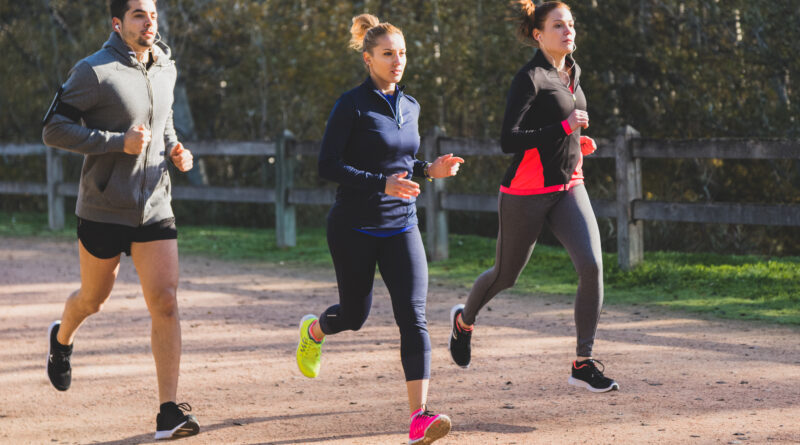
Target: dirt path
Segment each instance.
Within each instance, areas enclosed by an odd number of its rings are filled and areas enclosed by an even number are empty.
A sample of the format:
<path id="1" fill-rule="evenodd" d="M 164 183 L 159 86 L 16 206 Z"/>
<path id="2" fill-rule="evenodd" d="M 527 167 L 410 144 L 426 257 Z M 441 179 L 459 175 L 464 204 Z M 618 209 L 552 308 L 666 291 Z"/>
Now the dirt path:
<path id="1" fill-rule="evenodd" d="M 453 433 L 438 444 L 709 444 L 800 443 L 800 330 L 740 322 L 712 321 L 636 307 L 609 307 L 603 314 L 595 352 L 622 386 L 619 392 L 597 395 L 568 386 L 566 380 L 575 340 L 570 299 L 500 296 L 482 314 L 475 338 L 473 366 L 465 371 L 451 364 L 446 348 L 449 309 L 465 292 L 432 283 L 429 301 L 429 325 L 434 348 L 430 406 L 453 417 Z M 279 265 L 224 262 L 198 257 L 182 258 L 180 297 L 184 341 L 179 401 L 190 401 L 202 425 L 202 435 L 179 442 L 189 444 L 406 444 L 407 410 L 399 358 L 399 340 L 385 287 L 379 283 L 370 319 L 361 331 L 330 337 L 324 348 L 322 374 L 314 381 L 301 376 L 294 363 L 297 320 L 307 312 L 318 313 L 337 298 L 332 270 L 303 270 Z M 60 317 L 65 297 L 79 285 L 75 243 L 0 238 L 0 444 L 118 444 L 151 443 L 157 407 L 154 369 L 149 346 L 149 319 L 131 262 L 125 257 L 118 282 L 103 312 L 89 319 L 75 342 L 73 385 L 65 394 L 52 389 L 45 375 L 46 331 L 49 322 Z"/>

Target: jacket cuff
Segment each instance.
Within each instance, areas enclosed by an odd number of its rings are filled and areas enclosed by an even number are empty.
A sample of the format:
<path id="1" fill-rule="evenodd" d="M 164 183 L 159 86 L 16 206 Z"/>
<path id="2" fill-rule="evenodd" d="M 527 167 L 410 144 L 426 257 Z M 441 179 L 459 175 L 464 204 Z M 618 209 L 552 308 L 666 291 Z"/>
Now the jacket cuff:
<path id="1" fill-rule="evenodd" d="M 382 174 L 378 174 L 378 178 L 376 183 L 377 191 L 383 193 L 385 192 L 386 186 L 387 177 L 386 176 Z"/>
<path id="2" fill-rule="evenodd" d="M 124 152 L 124 140 L 125 134 L 121 132 L 120 134 L 116 134 L 110 137 L 105 147 L 107 152 Z"/>
<path id="3" fill-rule="evenodd" d="M 563 128 L 566 134 L 566 135 L 570 135 L 572 132 L 572 130 L 567 120 L 563 120 L 561 124 L 562 124 L 562 128 Z"/>

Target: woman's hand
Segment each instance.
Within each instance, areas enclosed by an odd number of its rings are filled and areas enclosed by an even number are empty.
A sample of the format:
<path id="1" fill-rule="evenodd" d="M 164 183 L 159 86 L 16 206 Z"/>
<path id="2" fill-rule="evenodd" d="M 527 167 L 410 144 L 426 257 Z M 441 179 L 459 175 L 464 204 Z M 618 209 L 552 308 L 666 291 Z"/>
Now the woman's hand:
<path id="1" fill-rule="evenodd" d="M 589 127 L 589 116 L 587 111 L 576 109 L 568 116 L 567 121 L 571 129 L 571 131 L 575 131 L 577 128 L 581 127 L 585 129 Z"/>
<path id="2" fill-rule="evenodd" d="M 597 148 L 596 142 L 591 138 L 587 136 L 580 136 L 580 144 L 582 155 L 585 156 L 592 154 Z"/>
<path id="3" fill-rule="evenodd" d="M 405 170 L 404 172 L 398 173 L 388 176 L 386 180 L 385 193 L 390 196 L 406 199 L 418 196 L 420 192 L 419 184 L 413 181 L 404 178 L 409 174 Z"/>
<path id="4" fill-rule="evenodd" d="M 428 175 L 432 178 L 444 178 L 456 175 L 459 169 L 461 163 L 465 162 L 463 158 L 457 157 L 451 153 L 440 156 L 428 167 Z"/>

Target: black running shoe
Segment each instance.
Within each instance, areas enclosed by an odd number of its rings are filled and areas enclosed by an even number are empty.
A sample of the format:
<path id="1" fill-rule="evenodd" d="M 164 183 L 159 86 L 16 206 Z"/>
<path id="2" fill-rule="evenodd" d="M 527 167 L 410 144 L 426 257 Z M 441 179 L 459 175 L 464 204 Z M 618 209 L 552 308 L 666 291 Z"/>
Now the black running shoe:
<path id="1" fill-rule="evenodd" d="M 50 381 L 55 388 L 60 391 L 64 391 L 68 390 L 71 384 L 71 365 L 70 361 L 73 347 L 72 345 L 66 346 L 60 344 L 57 340 L 57 336 L 61 323 L 59 319 L 50 325 L 48 332 L 49 349 L 47 361 L 47 373 Z"/>
<path id="2" fill-rule="evenodd" d="M 575 360 L 572 365 L 571 375 L 567 382 L 572 385 L 585 388 L 592 392 L 605 392 L 615 390 L 619 390 L 619 385 L 612 379 L 605 377 L 603 373 L 604 369 L 604 365 L 599 360 L 590 359 L 579 362 Z M 603 372 L 596 367 L 596 362 L 603 367 Z"/>
<path id="3" fill-rule="evenodd" d="M 168 402 L 161 405 L 160 412 L 157 416 L 157 427 L 155 435 L 155 439 L 172 439 L 196 435 L 199 431 L 199 424 L 195 416 L 190 414 L 184 414 L 183 410 L 188 411 L 192 410 L 191 406 L 187 403 L 176 404 L 173 402 Z"/>
<path id="4" fill-rule="evenodd" d="M 463 313 L 464 305 L 459 304 L 452 307 L 450 314 L 450 318 L 452 330 L 448 345 L 451 357 L 456 364 L 463 368 L 468 368 L 471 361 L 471 340 L 472 330 L 467 331 L 460 328 L 457 323 L 457 318 Z"/>

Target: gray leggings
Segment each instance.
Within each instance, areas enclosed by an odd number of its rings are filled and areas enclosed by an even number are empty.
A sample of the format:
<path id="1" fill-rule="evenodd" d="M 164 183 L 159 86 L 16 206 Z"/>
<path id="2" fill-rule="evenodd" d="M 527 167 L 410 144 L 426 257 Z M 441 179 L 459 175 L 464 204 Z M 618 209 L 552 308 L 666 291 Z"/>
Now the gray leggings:
<path id="1" fill-rule="evenodd" d="M 585 187 L 579 184 L 568 191 L 536 195 L 511 195 L 500 192 L 498 202 L 499 229 L 497 241 L 495 265 L 477 278 L 468 297 L 463 314 L 463 321 L 467 324 L 473 324 L 480 309 L 498 293 L 514 285 L 529 260 L 536 242 L 545 223 L 566 249 L 578 274 L 578 285 L 574 316 L 577 332 L 577 356 L 592 356 L 592 349 L 603 298 L 603 288 L 601 246 L 598 225 Z"/>

